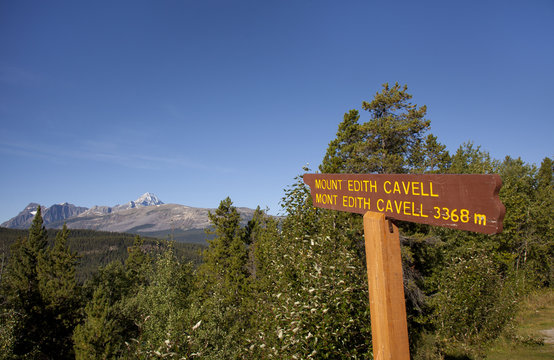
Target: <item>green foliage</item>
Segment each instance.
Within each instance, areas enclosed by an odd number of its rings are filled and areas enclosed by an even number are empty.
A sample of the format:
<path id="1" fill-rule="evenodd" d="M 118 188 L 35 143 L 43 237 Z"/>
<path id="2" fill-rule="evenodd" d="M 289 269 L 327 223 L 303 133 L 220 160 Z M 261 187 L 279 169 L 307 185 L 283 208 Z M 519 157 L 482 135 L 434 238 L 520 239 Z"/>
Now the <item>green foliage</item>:
<path id="1" fill-rule="evenodd" d="M 45 256 L 47 242 L 46 237 L 46 231 L 43 225 L 40 206 L 38 207 L 27 238 L 20 238 L 11 248 L 12 255 L 8 264 L 6 273 L 3 277 L 2 282 L 3 305 L 8 317 L 8 324 L 13 326 L 10 331 L 12 343 L 6 346 L 12 349 L 15 356 L 40 356 L 44 354 L 45 339 L 48 335 L 48 315 L 39 284 L 39 263 Z"/>
<path id="2" fill-rule="evenodd" d="M 181 356 L 190 355 L 188 329 L 188 320 L 189 296 L 193 287 L 193 268 L 191 264 L 181 264 L 170 247 L 164 252 L 158 255 L 156 260 L 148 275 L 148 283 L 143 285 L 134 298 L 130 299 L 128 305 L 137 308 L 138 337 L 128 342 L 129 349 L 127 355 L 134 359 L 149 359 L 158 357 L 169 358 L 181 358 Z"/>
<path id="3" fill-rule="evenodd" d="M 111 296 L 111 291 L 103 286 L 95 288 L 91 301 L 87 303 L 84 310 L 85 316 L 85 322 L 77 326 L 74 333 L 75 351 L 75 359 L 104 359 L 113 358 L 122 354 L 124 344 L 123 327 L 120 323 L 117 309 Z"/>
<path id="4" fill-rule="evenodd" d="M 0 307 L 0 360 L 9 359 L 13 358 L 13 353 L 15 342 L 16 331 L 20 325 L 20 315 L 13 309 L 8 308 Z"/>
<path id="5" fill-rule="evenodd" d="M 79 319 L 79 312 L 81 305 L 80 288 L 76 281 L 75 270 L 78 259 L 77 255 L 69 250 L 67 243 L 69 232 L 64 223 L 63 229 L 57 234 L 53 248 L 43 254 L 38 265 L 38 272 L 39 286 L 44 305 L 45 314 L 48 320 L 48 332 L 44 340 L 43 351 L 51 357 L 62 359 L 69 359 L 74 357 L 72 339 L 73 331 Z"/>
<path id="6" fill-rule="evenodd" d="M 128 249 L 133 243 L 136 235 L 129 234 L 76 229 L 72 229 L 67 242 L 70 249 L 79 255 L 79 261 L 76 268 L 76 278 L 81 284 L 90 279 L 99 268 L 113 261 L 125 261 L 128 255 Z M 175 242 L 173 246 L 176 256 L 186 262 L 191 262 L 198 266 L 202 262 L 201 253 L 206 245 Z M 6 261 L 10 258 L 9 247 L 20 237 L 28 238 L 28 230 L 9 229 L 0 227 L 0 258 L 5 257 Z M 144 247 L 151 253 L 163 252 L 169 242 L 165 240 L 141 237 L 144 242 Z M 48 244 L 53 246 L 58 230 L 47 229 Z"/>
<path id="7" fill-rule="evenodd" d="M 254 290 L 257 300 L 254 304 L 255 314 L 253 321 L 254 330 L 249 334 L 247 348 L 248 358 L 276 358 L 280 359 L 301 358 L 368 358 L 371 352 L 371 344 L 367 284 L 365 273 L 357 242 L 350 239 L 354 232 L 341 230 L 344 219 L 339 219 L 340 214 L 335 212 L 322 212 L 313 208 L 306 187 L 298 177 L 295 183 L 286 190 L 282 203 L 283 210 L 287 215 L 279 228 L 272 221 L 266 221 L 255 242 L 255 257 L 256 279 Z"/>
<path id="8" fill-rule="evenodd" d="M 7 269 L 2 278 L 1 313 L 0 322 L 2 326 L 0 333 L 0 342 L 6 358 L 47 358 L 68 359 L 73 358 L 71 337 L 79 316 L 80 301 L 79 288 L 75 279 L 76 255 L 70 252 L 67 246 L 68 229 L 64 227 L 57 235 L 53 248 L 47 247 L 47 234 L 42 221 L 40 207 L 38 207 L 27 238 L 20 238 L 13 244 Z"/>
<path id="9" fill-rule="evenodd" d="M 372 357 L 371 330 L 362 221 L 360 215 L 314 208 L 308 188 L 299 175 L 284 192 L 281 218 L 270 217 L 257 207 L 252 220 L 242 228 L 239 215 L 230 198 L 223 199 L 215 212 L 209 214 L 212 225 L 208 232 L 208 248 L 120 234 L 75 230 L 45 231 L 39 210 L 28 232 L 0 228 L 1 257 L 8 260 L 7 266 L 0 268 L 0 359 L 29 358 L 126 359 L 242 359 L 246 358 L 305 359 L 363 359 Z M 405 292 L 412 357 L 416 359 L 469 359 L 483 356 L 485 347 L 505 330 L 514 314 L 518 298 L 530 289 L 553 286 L 554 230 L 553 161 L 546 157 L 539 168 L 508 156 L 501 162 L 470 142 L 461 145 L 452 157 L 429 129 L 425 106 L 413 105 L 406 86 L 384 84 L 371 102 L 362 102 L 362 109 L 369 112 L 369 121 L 361 122 L 357 109 L 345 114 L 319 168 L 321 172 L 376 173 L 499 173 L 504 183 L 499 195 L 506 207 L 503 233 L 494 236 L 400 222 Z"/>
<path id="10" fill-rule="evenodd" d="M 209 247 L 204 253 L 204 262 L 200 267 L 200 273 L 210 277 L 216 276 L 208 281 L 209 287 L 205 289 L 209 292 L 214 290 L 213 287 L 221 288 L 222 286 L 229 288 L 228 293 L 231 297 L 230 301 L 239 300 L 241 293 L 245 291 L 246 281 L 248 274 L 246 266 L 248 257 L 245 241 L 245 234 L 243 230 L 240 226 L 240 215 L 232 203 L 231 199 L 228 197 L 220 203 L 214 214 L 209 213 L 209 217 L 214 227 L 213 233 L 217 236 L 209 242 Z"/>
<path id="11" fill-rule="evenodd" d="M 515 314 L 517 289 L 516 282 L 502 274 L 493 260 L 487 254 L 480 251 L 470 252 L 465 256 L 449 259 L 449 265 L 442 273 L 438 293 L 433 297 L 433 302 L 436 307 L 435 320 L 443 353 L 456 348 L 458 343 L 481 348 L 492 340 L 496 339 L 502 332 L 507 324 L 511 322 Z"/>
<path id="12" fill-rule="evenodd" d="M 145 251 L 142 238 L 136 236 L 133 245 L 128 250 L 129 255 L 123 265 L 119 262 L 115 261 L 102 268 L 87 287 L 93 291 L 92 298 L 85 307 L 85 318 L 83 323 L 76 327 L 74 337 L 76 358 L 81 359 L 89 358 L 96 359 L 112 358 L 122 356 L 126 350 L 125 341 L 136 338 L 139 330 L 137 320 L 139 316 L 138 309 L 132 304 L 132 300 L 147 282 L 147 275 L 151 270 L 151 258 Z"/>
<path id="13" fill-rule="evenodd" d="M 208 213 L 214 228 L 210 231 L 217 236 L 209 242 L 209 247 L 204 253 L 204 263 L 198 268 L 197 285 L 197 290 L 194 295 L 191 312 L 193 320 L 199 323 L 191 340 L 191 345 L 194 352 L 207 359 L 234 358 L 240 358 L 245 340 L 245 332 L 249 327 L 251 309 L 247 306 L 250 293 L 250 281 L 248 269 L 248 250 L 246 242 L 251 241 L 252 230 L 248 236 L 240 226 L 240 217 L 230 198 L 223 199 L 214 213 Z"/>
<path id="14" fill-rule="evenodd" d="M 285 236 L 273 240 L 272 246 L 267 248 L 271 253 L 271 268 L 266 270 L 267 282 L 273 286 L 266 289 L 264 301 L 259 303 L 257 313 L 264 317 L 258 321 L 259 330 L 254 339 L 250 339 L 250 347 L 253 357 L 264 358 L 272 357 L 281 359 L 300 358 L 326 358 L 363 359 L 368 358 L 371 351 L 370 321 L 369 316 L 367 284 L 364 272 L 357 253 L 340 241 L 326 237 L 317 237 L 289 238 Z"/>
<path id="15" fill-rule="evenodd" d="M 499 164 L 498 161 L 492 159 L 489 153 L 485 151 L 482 151 L 480 146 L 476 146 L 471 142 L 466 142 L 459 147 L 454 155 L 452 156 L 450 169 L 448 169 L 448 173 L 457 174 L 490 174 L 495 172 Z"/>
<path id="16" fill-rule="evenodd" d="M 352 110 L 344 115 L 344 120 L 339 126 L 336 138 L 330 143 L 320 168 L 323 173 L 341 172 L 352 173 L 404 173 L 414 171 L 418 172 L 443 170 L 450 160 L 444 145 L 439 144 L 436 137 L 429 135 L 424 139 L 424 134 L 430 127 L 430 121 L 424 119 L 426 112 L 426 106 L 419 107 L 409 102 L 412 97 L 407 91 L 407 85 L 401 86 L 397 83 L 391 87 L 387 82 L 382 87 L 382 91 L 375 94 L 374 99 L 370 102 L 363 101 L 362 108 L 370 113 L 370 120 L 364 123 L 358 123 L 360 117 L 357 110 Z"/>

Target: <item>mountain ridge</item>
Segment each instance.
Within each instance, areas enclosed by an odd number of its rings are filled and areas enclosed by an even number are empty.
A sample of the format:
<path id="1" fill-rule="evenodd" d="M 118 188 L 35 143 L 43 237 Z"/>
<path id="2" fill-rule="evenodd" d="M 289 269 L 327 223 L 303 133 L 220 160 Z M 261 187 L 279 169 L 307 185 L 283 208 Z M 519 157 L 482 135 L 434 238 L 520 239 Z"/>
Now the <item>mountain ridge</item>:
<path id="1" fill-rule="evenodd" d="M 79 207 L 69 203 L 57 204 L 47 207 L 41 206 L 45 228 L 61 228 L 65 222 L 69 229 L 83 229 L 104 231 L 134 233 L 146 236 L 172 237 L 176 234 L 182 235 L 183 242 L 188 240 L 186 234 L 193 233 L 197 239 L 199 233 L 211 225 L 208 215 L 209 211 L 214 212 L 216 208 L 202 208 L 176 204 L 165 204 L 152 193 L 146 193 L 137 199 L 122 205 L 108 206 L 95 206 L 91 208 Z M 31 203 L 15 217 L 1 224 L 0 226 L 15 229 L 28 229 L 39 205 L 35 203 Z M 254 210 L 243 207 L 237 207 L 243 224 L 247 223 L 253 216 Z"/>

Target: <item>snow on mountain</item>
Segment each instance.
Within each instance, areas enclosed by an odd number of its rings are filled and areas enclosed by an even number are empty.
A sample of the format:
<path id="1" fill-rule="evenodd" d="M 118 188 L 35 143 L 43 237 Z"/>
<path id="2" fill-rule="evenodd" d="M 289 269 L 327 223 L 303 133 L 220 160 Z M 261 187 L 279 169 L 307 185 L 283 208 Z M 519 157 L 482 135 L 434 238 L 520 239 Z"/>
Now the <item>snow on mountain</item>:
<path id="1" fill-rule="evenodd" d="M 44 225 L 48 225 L 51 223 L 62 221 L 79 215 L 88 209 L 84 207 L 78 207 L 72 204 L 66 203 L 61 204 L 55 204 L 47 208 L 41 205 L 41 209 Z M 1 226 L 11 228 L 26 229 L 30 226 L 35 215 L 36 215 L 39 204 L 34 203 L 30 203 L 26 208 L 15 217 L 0 225 Z"/>
<path id="2" fill-rule="evenodd" d="M 157 196 L 151 193 L 147 192 L 137 199 L 134 202 L 137 207 L 142 206 L 151 206 L 160 205 L 164 204 Z"/>
<path id="3" fill-rule="evenodd" d="M 118 211 L 136 208 L 148 206 L 163 205 L 161 204 L 165 204 L 158 198 L 154 194 L 147 192 L 135 200 L 122 205 L 117 205 L 113 207 L 113 211 Z"/>
<path id="4" fill-rule="evenodd" d="M 87 229 L 118 232 L 128 232 L 140 234 L 146 236 L 154 236 L 164 238 L 168 237 L 189 236 L 186 234 L 193 234 L 202 241 L 205 241 L 206 236 L 202 230 L 211 225 L 208 213 L 216 209 L 190 207 L 177 204 L 165 204 L 152 193 L 145 193 L 137 199 L 128 203 L 112 207 L 106 206 L 95 206 L 89 209 L 66 203 L 53 205 L 49 208 L 41 207 L 43 216 L 44 224 L 47 228 L 61 228 L 65 222 L 70 229 Z M 17 216 L 0 225 L 4 227 L 25 229 L 29 228 L 39 204 L 31 203 Z M 254 213 L 253 209 L 238 207 L 237 209 L 241 217 L 243 225 L 252 218 Z"/>

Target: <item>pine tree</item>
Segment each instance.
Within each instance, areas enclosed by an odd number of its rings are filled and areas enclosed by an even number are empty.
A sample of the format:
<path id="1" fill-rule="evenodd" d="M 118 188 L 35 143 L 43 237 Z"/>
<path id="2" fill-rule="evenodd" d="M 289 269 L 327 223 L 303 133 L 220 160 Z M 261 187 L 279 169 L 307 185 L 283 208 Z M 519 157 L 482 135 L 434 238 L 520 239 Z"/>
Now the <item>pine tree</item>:
<path id="1" fill-rule="evenodd" d="M 122 300 L 129 296 L 132 287 L 126 275 L 126 270 L 121 262 L 114 261 L 99 270 L 95 277 L 88 285 L 92 291 L 91 298 L 85 305 L 83 322 L 77 325 L 73 335 L 75 355 L 77 359 L 108 359 L 121 356 L 125 349 L 125 340 L 136 337 L 136 327 L 133 323 L 133 319 L 128 319 L 124 313 Z"/>
<path id="2" fill-rule="evenodd" d="M 352 173 L 357 171 L 363 164 L 359 164 L 362 160 L 357 151 L 358 144 L 363 140 L 363 136 L 360 125 L 358 122 L 360 117 L 357 110 L 352 110 L 344 114 L 343 121 L 339 124 L 336 138 L 330 142 L 327 151 L 320 167 L 321 172 L 326 173 Z"/>
<path id="3" fill-rule="evenodd" d="M 40 291 L 45 307 L 45 311 L 49 319 L 49 329 L 43 350 L 50 358 L 67 359 L 74 358 L 72 338 L 73 331 L 79 318 L 80 300 L 80 289 L 76 281 L 75 274 L 78 258 L 76 253 L 71 252 L 67 244 L 69 233 L 66 224 L 57 234 L 53 248 L 41 256 L 38 263 L 38 274 Z"/>
<path id="4" fill-rule="evenodd" d="M 451 161 L 451 165 L 448 172 L 454 174 L 490 174 L 496 172 L 500 163 L 493 159 L 488 152 L 482 150 L 480 146 L 475 146 L 473 142 L 466 142 L 460 146 L 452 157 Z"/>
<path id="5" fill-rule="evenodd" d="M 136 235 L 133 245 L 127 249 L 129 254 L 124 265 L 117 261 L 113 261 L 99 271 L 95 278 L 90 282 L 89 286 L 92 290 L 92 297 L 85 307 L 85 318 L 83 323 L 77 326 L 74 333 L 75 353 L 77 359 L 100 359 L 118 357 L 125 353 L 126 349 L 125 343 L 137 338 L 140 314 L 133 301 L 137 294 L 147 282 L 148 275 L 151 271 L 151 257 L 143 251 L 143 239 Z"/>
<path id="6" fill-rule="evenodd" d="M 12 246 L 12 255 L 2 285 L 6 303 L 6 308 L 10 309 L 18 315 L 17 325 L 13 330 L 13 353 L 17 356 L 28 356 L 40 358 L 45 356 L 43 352 L 48 331 L 48 317 L 45 311 L 45 304 L 41 295 L 39 283 L 38 270 L 39 259 L 45 255 L 47 243 L 47 235 L 42 219 L 40 206 L 38 206 L 26 240 L 22 238 Z"/>
<path id="7" fill-rule="evenodd" d="M 211 233 L 215 234 L 216 238 L 210 241 L 209 249 L 204 252 L 205 267 L 204 265 L 201 271 L 205 270 L 212 272 L 216 275 L 215 283 L 223 284 L 228 288 L 228 292 L 230 297 L 238 301 L 245 285 L 248 274 L 246 266 L 247 262 L 247 250 L 244 241 L 244 234 L 243 230 L 240 226 L 240 216 L 237 210 L 232 204 L 232 200 L 228 197 L 222 201 L 214 213 L 209 213 L 209 218 L 213 225 L 213 229 Z"/>
<path id="8" fill-rule="evenodd" d="M 191 309 L 192 317 L 198 325 L 191 340 L 195 352 L 201 353 L 203 358 L 211 359 L 230 358 L 239 358 L 245 342 L 245 333 L 248 328 L 252 309 L 248 309 L 248 297 L 251 296 L 249 275 L 247 266 L 248 260 L 248 251 L 244 239 L 244 232 L 240 225 L 240 216 L 229 197 L 221 201 L 214 214 L 210 212 L 209 216 L 213 226 L 209 232 L 216 235 L 214 239 L 209 241 L 209 247 L 204 253 L 204 262 L 198 270 L 197 285 L 198 290 L 194 296 L 194 303 Z"/>
<path id="9" fill-rule="evenodd" d="M 118 357 L 123 353 L 124 345 L 124 339 L 122 327 L 118 320 L 117 311 L 113 305 L 112 292 L 104 286 L 96 288 L 91 299 L 85 307 L 85 322 L 77 326 L 74 332 L 75 354 L 75 359 L 109 359 Z"/>
<path id="10" fill-rule="evenodd" d="M 144 245 L 144 241 L 138 234 L 135 238 L 132 246 L 128 248 L 128 256 L 125 262 L 126 274 L 128 280 L 134 287 L 138 287 L 146 282 L 146 278 L 147 270 L 150 266 L 152 260 L 148 253 L 144 251 L 143 247 Z"/>
<path id="11" fill-rule="evenodd" d="M 321 172 L 376 173 L 405 173 L 424 168 L 440 168 L 447 159 L 445 148 L 436 142 L 436 138 L 430 137 L 424 140 L 424 133 L 430 129 L 430 121 L 424 119 L 426 112 L 426 106 L 419 107 L 409 102 L 412 97 L 407 91 L 407 85 L 401 86 L 397 83 L 392 87 L 385 83 L 381 92 L 376 93 L 372 102 L 362 102 L 362 109 L 370 113 L 370 121 L 360 124 L 358 111 L 352 110 L 344 115 L 344 120 L 339 126 L 336 138 L 330 143 L 320 168 Z"/>

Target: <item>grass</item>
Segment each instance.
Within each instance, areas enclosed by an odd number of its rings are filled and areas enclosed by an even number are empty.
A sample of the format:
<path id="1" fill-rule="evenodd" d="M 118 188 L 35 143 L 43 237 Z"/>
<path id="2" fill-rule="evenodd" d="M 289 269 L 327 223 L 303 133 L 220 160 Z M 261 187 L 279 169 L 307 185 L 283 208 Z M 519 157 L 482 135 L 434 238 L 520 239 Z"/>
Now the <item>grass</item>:
<path id="1" fill-rule="evenodd" d="M 554 344 L 544 341 L 544 335 L 541 331 L 550 329 L 554 329 L 554 289 L 546 289 L 528 296 L 524 301 L 516 319 L 516 324 L 510 335 L 503 337 L 496 341 L 487 353 L 486 359 L 491 360 L 531 360 L 554 359 Z"/>

